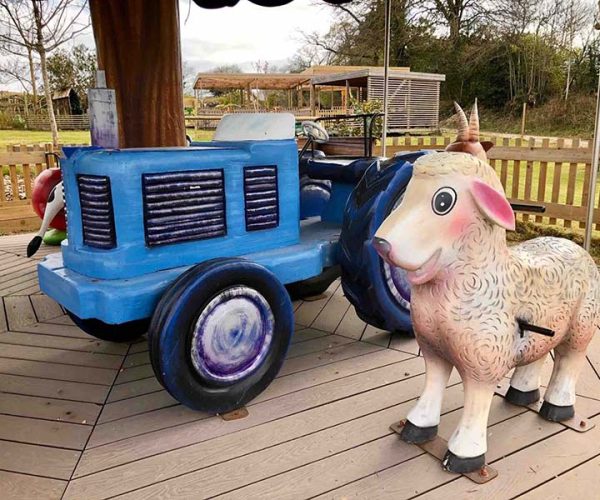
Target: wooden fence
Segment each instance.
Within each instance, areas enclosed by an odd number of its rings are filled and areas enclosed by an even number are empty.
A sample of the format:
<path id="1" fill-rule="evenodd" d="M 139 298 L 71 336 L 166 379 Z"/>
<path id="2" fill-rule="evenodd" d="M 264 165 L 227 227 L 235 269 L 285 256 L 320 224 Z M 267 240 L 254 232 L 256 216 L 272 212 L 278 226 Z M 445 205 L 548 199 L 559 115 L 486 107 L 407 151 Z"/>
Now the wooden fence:
<path id="1" fill-rule="evenodd" d="M 533 139 L 528 141 L 496 137 L 485 137 L 481 140 L 491 140 L 496 145 L 488 151 L 488 158 L 498 174 L 509 200 L 516 203 L 532 203 L 543 204 L 546 208 L 544 215 L 529 213 L 519 213 L 518 219 L 558 226 L 570 229 L 581 229 L 585 227 L 586 210 L 592 153 L 590 141 L 586 141 L 584 148 L 579 139 L 559 139 L 552 142 L 548 139 Z M 449 137 L 395 137 L 387 147 L 386 155 L 391 156 L 397 152 L 424 149 L 442 149 L 452 141 Z M 600 229 L 600 214 L 599 207 L 600 187 L 595 202 L 594 229 Z M 379 145 L 375 149 L 375 154 L 380 153 L 381 149 Z"/>
<path id="2" fill-rule="evenodd" d="M 89 116 L 85 113 L 80 115 L 57 115 L 56 118 L 57 126 L 59 130 L 88 130 L 90 126 Z M 24 117 L 28 129 L 33 130 L 50 130 L 49 120 L 47 115 L 29 115 Z"/>
<path id="3" fill-rule="evenodd" d="M 55 166 L 55 161 L 53 156 L 46 154 L 54 152 L 52 144 L 43 145 L 21 145 L 9 146 L 6 152 L 0 152 L 0 170 L 2 174 L 2 185 L 0 191 L 0 234 L 10 233 L 37 229 L 41 223 L 31 206 L 31 196 L 33 179 L 43 170 Z"/>
<path id="4" fill-rule="evenodd" d="M 511 202 L 544 204 L 547 211 L 543 214 L 521 213 L 517 216 L 522 220 L 558 226 L 570 229 L 584 229 L 591 162 L 591 150 L 587 142 L 584 148 L 578 139 L 552 141 L 546 140 L 526 141 L 490 137 L 495 145 L 488 153 L 492 165 L 498 174 Z M 0 152 L 0 166 L 3 172 L 3 188 L 0 193 L 0 233 L 4 233 L 35 229 L 40 223 L 30 206 L 32 180 L 43 169 L 54 165 L 53 157 L 47 157 L 46 153 L 52 152 L 52 145 L 13 146 L 6 152 Z M 447 137 L 394 137 L 386 148 L 388 157 L 397 152 L 425 149 L 443 149 L 451 140 Z M 600 210 L 595 210 L 594 229 L 600 229 Z M 595 207 L 599 206 L 600 194 L 599 187 Z M 381 146 L 375 146 L 374 154 L 379 154 Z M 345 151 L 335 151 L 337 155 Z"/>

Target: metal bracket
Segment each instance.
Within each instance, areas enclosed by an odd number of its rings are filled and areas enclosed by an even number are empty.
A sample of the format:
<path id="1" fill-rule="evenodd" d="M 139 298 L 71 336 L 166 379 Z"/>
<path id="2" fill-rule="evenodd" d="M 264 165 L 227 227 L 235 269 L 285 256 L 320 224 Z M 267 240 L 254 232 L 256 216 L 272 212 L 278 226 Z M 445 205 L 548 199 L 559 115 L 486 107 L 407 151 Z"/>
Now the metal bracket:
<path id="1" fill-rule="evenodd" d="M 237 409 L 226 413 L 219 414 L 220 417 L 225 421 L 229 421 L 241 419 L 246 417 L 250 414 L 249 413 L 246 407 L 242 407 Z"/>
<path id="2" fill-rule="evenodd" d="M 571 419 L 564 421 L 558 423 L 577 432 L 582 433 L 586 432 L 594 428 L 596 424 L 588 419 L 581 416 L 576 413 Z M 505 378 L 496 387 L 495 393 L 504 398 L 510 386 L 509 380 Z M 525 407 L 537 413 L 539 413 L 543 400 L 540 397 L 540 400 L 532 404 Z"/>
<path id="3" fill-rule="evenodd" d="M 448 448 L 448 444 L 446 440 L 442 438 L 438 435 L 432 440 L 421 444 L 417 444 L 422 450 L 439 460 L 441 464 Z M 461 474 L 477 484 L 485 484 L 498 476 L 498 471 L 492 467 L 486 464 L 480 470 L 469 473 Z M 405 423 L 405 419 L 391 425 L 390 428 L 395 433 L 400 434 Z"/>

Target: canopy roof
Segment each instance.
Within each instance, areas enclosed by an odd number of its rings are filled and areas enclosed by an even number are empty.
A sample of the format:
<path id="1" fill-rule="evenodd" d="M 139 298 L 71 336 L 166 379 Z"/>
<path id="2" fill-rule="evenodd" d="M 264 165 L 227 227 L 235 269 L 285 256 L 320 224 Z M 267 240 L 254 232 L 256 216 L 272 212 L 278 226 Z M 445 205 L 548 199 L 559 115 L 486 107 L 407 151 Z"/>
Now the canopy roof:
<path id="1" fill-rule="evenodd" d="M 384 77 L 384 67 L 368 67 L 366 68 L 344 72 L 338 72 L 331 74 L 322 74 L 316 75 L 311 78 L 311 83 L 315 85 L 340 86 L 345 86 L 347 80 L 350 86 L 365 87 L 369 77 Z M 445 75 L 441 74 L 425 73 L 407 71 L 389 68 L 389 79 L 396 79 L 422 80 L 433 81 L 445 81 Z"/>
<path id="2" fill-rule="evenodd" d="M 194 86 L 195 89 L 207 89 L 211 88 L 228 89 L 244 89 L 249 87 L 264 90 L 287 89 L 292 89 L 310 82 L 312 75 L 302 74 L 266 73 L 198 73 Z"/>

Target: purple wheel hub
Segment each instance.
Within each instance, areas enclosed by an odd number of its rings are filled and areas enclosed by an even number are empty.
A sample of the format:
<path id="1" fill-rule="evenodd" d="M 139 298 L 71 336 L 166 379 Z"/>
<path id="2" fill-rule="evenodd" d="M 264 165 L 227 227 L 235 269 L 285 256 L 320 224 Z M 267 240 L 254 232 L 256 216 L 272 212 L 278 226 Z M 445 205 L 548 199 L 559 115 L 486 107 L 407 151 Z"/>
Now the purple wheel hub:
<path id="1" fill-rule="evenodd" d="M 410 284 L 407 279 L 406 272 L 402 269 L 397 267 L 393 267 L 383 261 L 382 262 L 386 285 L 396 302 L 405 309 L 410 310 Z M 393 205 L 392 211 L 396 209 L 401 203 L 405 194 L 403 192 Z"/>
<path id="2" fill-rule="evenodd" d="M 402 269 L 397 267 L 393 267 L 384 262 L 383 266 L 386 284 L 388 289 L 398 304 L 408 310 L 410 310 L 410 285 L 406 276 L 406 272 Z"/>
<path id="3" fill-rule="evenodd" d="M 255 371 L 266 358 L 273 339 L 274 319 L 270 306 L 264 297 L 254 289 L 244 286 L 235 286 L 221 292 L 212 299 L 198 317 L 192 334 L 191 351 L 191 360 L 198 373 L 206 380 L 221 383 L 232 383 L 246 377 Z"/>

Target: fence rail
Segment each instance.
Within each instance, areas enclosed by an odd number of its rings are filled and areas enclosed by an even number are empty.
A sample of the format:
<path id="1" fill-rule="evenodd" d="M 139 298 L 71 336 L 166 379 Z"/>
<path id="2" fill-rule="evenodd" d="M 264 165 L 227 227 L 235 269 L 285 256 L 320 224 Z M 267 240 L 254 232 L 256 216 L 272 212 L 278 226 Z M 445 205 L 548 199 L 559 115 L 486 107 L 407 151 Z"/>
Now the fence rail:
<path id="1" fill-rule="evenodd" d="M 518 215 L 520 219 L 572 229 L 581 229 L 585 227 L 586 209 L 592 152 L 587 141 L 584 148 L 578 139 L 570 139 L 551 142 L 547 139 L 526 141 L 494 137 L 484 137 L 496 144 L 488 153 L 490 163 L 494 167 L 511 202 L 518 203 L 538 203 L 546 206 L 545 214 L 523 212 Z M 44 169 L 54 165 L 54 159 L 45 154 L 52 151 L 52 144 L 31 146 L 23 145 L 9 147 L 6 152 L 0 152 L 0 167 L 2 171 L 3 185 L 0 194 L 0 233 L 37 228 L 40 223 L 30 206 L 32 180 Z M 391 156 L 397 152 L 424 149 L 442 149 L 451 142 L 448 137 L 394 137 L 387 147 L 387 154 Z M 594 229 L 600 229 L 600 188 L 595 202 Z M 350 149 L 345 154 L 359 154 L 358 149 L 362 150 L 362 145 L 341 145 Z M 380 152 L 380 146 L 375 146 L 374 151 L 376 155 Z M 336 150 L 337 155 L 345 152 Z"/>
<path id="2" fill-rule="evenodd" d="M 495 137 L 485 137 L 481 140 L 491 140 L 495 145 L 488 152 L 488 158 L 499 176 L 509 200 L 514 203 L 535 203 L 542 204 L 547 208 L 543 215 L 524 212 L 518 213 L 518 219 L 573 229 L 583 229 L 585 224 L 592 154 L 588 140 L 583 148 L 579 139 L 559 139 L 551 143 L 549 139 L 536 139 L 526 140 Z M 426 149 L 442 149 L 452 141 L 449 137 L 394 137 L 385 154 L 390 155 L 403 151 Z M 595 201 L 594 229 L 600 229 L 600 190 L 597 190 L 598 195 Z M 375 147 L 375 155 L 380 151 L 380 147 Z"/>
<path id="3" fill-rule="evenodd" d="M 90 126 L 89 116 L 85 113 L 80 115 L 57 115 L 56 118 L 57 126 L 59 130 L 87 130 Z M 31 130 L 50 130 L 49 120 L 47 115 L 29 115 L 24 117 L 27 128 Z"/>

